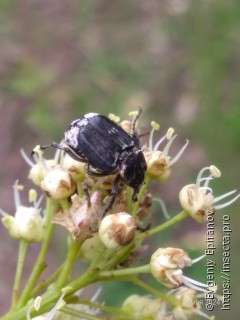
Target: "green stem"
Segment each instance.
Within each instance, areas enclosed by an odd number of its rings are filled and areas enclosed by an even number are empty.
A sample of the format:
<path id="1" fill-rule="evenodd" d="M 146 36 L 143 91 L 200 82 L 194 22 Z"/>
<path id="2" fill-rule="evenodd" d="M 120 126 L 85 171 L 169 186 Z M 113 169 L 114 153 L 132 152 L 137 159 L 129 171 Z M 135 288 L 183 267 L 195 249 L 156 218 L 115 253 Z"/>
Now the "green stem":
<path id="1" fill-rule="evenodd" d="M 123 259 L 134 247 L 135 246 L 133 242 L 131 242 L 131 243 L 121 249 L 120 251 L 116 252 L 112 260 L 111 260 L 105 264 L 103 269 L 108 270 L 113 268 L 119 264 Z"/>
<path id="2" fill-rule="evenodd" d="M 19 243 L 19 251 L 17 264 L 15 277 L 12 294 L 12 307 L 14 307 L 16 305 L 18 297 L 18 295 L 23 269 L 24 264 L 29 243 L 25 240 L 20 240 Z"/>
<path id="3" fill-rule="evenodd" d="M 42 271 L 44 270 L 45 266 L 45 259 L 49 246 L 52 236 L 54 228 L 54 224 L 51 223 L 52 211 L 52 203 L 51 199 L 47 199 L 46 214 L 46 220 L 45 224 L 47 229 L 46 228 L 46 233 L 37 259 L 31 274 L 27 283 L 20 298 L 18 303 L 18 307 L 23 307 L 27 302 L 30 299 L 33 288 Z"/>
<path id="4" fill-rule="evenodd" d="M 145 180 L 145 183 L 141 188 L 138 195 L 138 201 L 134 203 L 132 211 L 132 217 L 135 217 L 137 214 L 137 210 L 138 212 L 139 205 L 144 194 L 148 188 L 151 181 L 151 178 L 147 176 Z"/>
<path id="5" fill-rule="evenodd" d="M 117 276 L 130 275 L 134 275 L 142 273 L 150 273 L 150 265 L 148 264 L 142 266 L 130 268 L 116 270 L 102 271 L 98 273 L 99 277 L 112 277 Z"/>
<path id="6" fill-rule="evenodd" d="M 127 209 L 128 211 L 126 212 L 132 212 L 133 205 L 132 196 L 132 188 L 130 188 L 129 185 L 126 189 L 127 203 Z"/>
<path id="7" fill-rule="evenodd" d="M 54 273 L 45 280 L 41 282 L 36 286 L 32 292 L 32 297 L 38 296 L 37 295 L 38 293 L 49 286 L 58 276 L 61 271 L 62 267 L 63 269 L 63 265 L 64 264 L 60 265 Z"/>
<path id="8" fill-rule="evenodd" d="M 135 241 L 139 241 L 144 239 L 161 231 L 162 231 L 187 218 L 189 215 L 187 212 L 183 211 L 182 211 L 176 215 L 162 224 L 152 229 L 137 235 L 134 240 Z"/>
<path id="9" fill-rule="evenodd" d="M 84 195 L 83 189 L 80 181 L 77 181 L 77 193 L 79 197 L 83 197 Z"/>
<path id="10" fill-rule="evenodd" d="M 72 242 L 72 244 L 70 249 L 68 252 L 66 259 L 64 263 L 61 271 L 56 282 L 56 286 L 59 290 L 60 289 L 65 285 L 68 278 L 72 270 L 72 267 L 76 259 L 78 253 L 81 246 L 81 243 L 79 242 Z"/>
<path id="11" fill-rule="evenodd" d="M 93 302 L 90 300 L 83 299 L 79 299 L 78 298 L 77 303 L 82 305 L 86 305 L 92 308 L 99 309 L 99 310 L 114 314 L 126 316 L 128 315 L 128 313 L 127 311 L 116 307 L 108 306 L 94 302 Z"/>
<path id="12" fill-rule="evenodd" d="M 135 284 L 144 289 L 148 292 L 157 297 L 160 298 L 169 303 L 174 307 L 179 305 L 179 302 L 173 297 L 168 294 L 163 293 L 158 290 L 155 289 L 150 286 L 146 283 L 137 278 L 135 278 L 131 281 Z"/>
<path id="13" fill-rule="evenodd" d="M 72 308 L 66 306 L 62 308 L 59 310 L 65 314 L 67 314 L 73 316 L 73 318 L 79 319 L 90 320 L 98 320 L 102 319 L 103 320 L 107 318 L 103 317 L 99 317 L 98 315 L 95 316 L 84 312 L 79 310 L 76 310 Z"/>

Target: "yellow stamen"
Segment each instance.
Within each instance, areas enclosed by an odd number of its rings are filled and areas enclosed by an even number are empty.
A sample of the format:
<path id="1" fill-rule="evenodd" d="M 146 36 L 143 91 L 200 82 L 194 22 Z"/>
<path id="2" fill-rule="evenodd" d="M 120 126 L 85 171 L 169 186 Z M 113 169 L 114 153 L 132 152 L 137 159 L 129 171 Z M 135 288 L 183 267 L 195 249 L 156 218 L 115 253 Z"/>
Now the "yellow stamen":
<path id="1" fill-rule="evenodd" d="M 14 186 L 15 188 L 16 189 L 21 191 L 24 190 L 24 186 L 22 185 L 16 185 Z"/>
<path id="2" fill-rule="evenodd" d="M 72 290 L 73 288 L 71 286 L 67 286 L 61 289 L 62 293 L 66 293 L 65 294 Z"/>
<path id="3" fill-rule="evenodd" d="M 37 312 L 40 308 L 41 304 L 41 300 L 42 300 L 41 296 L 37 296 L 34 302 L 34 308 Z"/>
<path id="4" fill-rule="evenodd" d="M 138 115 L 139 111 L 131 111 L 129 114 L 129 116 L 133 116 Z"/>
<path id="5" fill-rule="evenodd" d="M 167 132 L 166 135 L 166 137 L 169 141 L 171 139 L 173 135 L 175 130 L 174 129 L 170 127 Z"/>
<path id="6" fill-rule="evenodd" d="M 65 306 L 66 304 L 67 303 L 63 300 L 62 300 L 57 304 L 56 309 L 59 310 Z"/>
<path id="7" fill-rule="evenodd" d="M 108 116 L 109 119 L 117 123 L 120 121 L 120 117 L 115 115 L 116 114 L 110 113 Z"/>
<path id="8" fill-rule="evenodd" d="M 29 192 L 29 202 L 31 203 L 36 202 L 37 198 L 37 193 L 35 189 L 30 189 Z"/>
<path id="9" fill-rule="evenodd" d="M 160 126 L 157 122 L 153 121 L 151 123 L 152 128 L 157 131 L 158 130 L 160 129 Z"/>
<path id="10" fill-rule="evenodd" d="M 210 170 L 212 176 L 216 178 L 219 177 L 221 177 L 221 172 L 216 166 L 212 165 L 209 167 L 209 171 Z"/>

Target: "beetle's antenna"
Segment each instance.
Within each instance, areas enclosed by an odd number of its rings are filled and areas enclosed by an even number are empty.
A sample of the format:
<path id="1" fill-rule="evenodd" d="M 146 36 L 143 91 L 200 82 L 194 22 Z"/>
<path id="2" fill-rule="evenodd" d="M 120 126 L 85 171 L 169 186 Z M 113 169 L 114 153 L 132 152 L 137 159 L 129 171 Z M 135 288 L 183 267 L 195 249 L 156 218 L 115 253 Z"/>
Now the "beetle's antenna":
<path id="1" fill-rule="evenodd" d="M 133 136 L 136 135 L 136 123 L 139 117 L 142 112 L 142 108 L 140 107 L 137 114 L 138 115 L 134 115 L 132 123 L 131 133 Z"/>

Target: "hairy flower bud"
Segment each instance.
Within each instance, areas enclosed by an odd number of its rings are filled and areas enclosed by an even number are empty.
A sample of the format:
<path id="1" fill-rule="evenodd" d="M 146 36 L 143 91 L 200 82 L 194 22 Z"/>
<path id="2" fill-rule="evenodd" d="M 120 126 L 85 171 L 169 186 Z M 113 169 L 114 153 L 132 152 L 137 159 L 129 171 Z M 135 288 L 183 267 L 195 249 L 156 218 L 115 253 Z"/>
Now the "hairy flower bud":
<path id="1" fill-rule="evenodd" d="M 48 197 L 49 197 L 56 200 L 60 200 L 66 198 L 67 198 L 73 194 L 76 188 L 76 185 L 71 176 L 68 172 L 63 169 L 58 165 L 49 169 L 44 179 L 41 183 L 41 187 Z"/>
<path id="2" fill-rule="evenodd" d="M 135 222 L 131 215 L 124 212 L 120 212 L 116 214 L 112 214 L 105 216 L 101 222 L 99 229 L 99 237 L 102 242 L 107 248 L 112 249 L 116 249 L 126 245 L 130 243 L 134 239 L 136 226 L 135 227 Z"/>

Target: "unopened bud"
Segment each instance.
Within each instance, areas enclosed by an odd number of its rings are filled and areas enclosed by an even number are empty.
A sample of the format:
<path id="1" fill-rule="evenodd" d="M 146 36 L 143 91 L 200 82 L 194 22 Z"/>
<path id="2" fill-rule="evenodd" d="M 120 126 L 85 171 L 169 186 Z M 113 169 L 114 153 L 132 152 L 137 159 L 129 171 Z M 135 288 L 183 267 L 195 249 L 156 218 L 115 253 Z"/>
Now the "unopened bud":
<path id="1" fill-rule="evenodd" d="M 130 243 L 134 239 L 136 226 L 135 227 L 135 222 L 131 215 L 125 212 L 121 212 L 116 214 L 111 214 L 104 217 L 100 225 L 98 234 L 101 241 L 107 248 L 112 249 L 116 249 L 126 245 Z"/>
<path id="2" fill-rule="evenodd" d="M 54 160 L 43 160 L 45 161 L 45 165 L 44 164 L 44 163 L 40 161 L 32 166 L 29 172 L 28 178 L 33 181 L 34 184 L 38 186 L 40 186 L 47 172 L 47 168 L 51 169 L 50 168 L 56 165 L 56 161 Z M 46 165 L 46 168 L 45 166 Z"/>
<path id="3" fill-rule="evenodd" d="M 76 188 L 76 185 L 71 176 L 68 172 L 64 170 L 59 166 L 55 166 L 48 171 L 44 179 L 41 183 L 41 187 L 48 197 L 53 198 L 51 199 L 59 200 L 67 198 L 73 194 Z"/>
<path id="4" fill-rule="evenodd" d="M 123 130 L 129 133 L 131 132 L 132 124 L 132 122 L 127 120 L 123 120 L 120 124 Z"/>
<path id="5" fill-rule="evenodd" d="M 62 166 L 65 170 L 69 172 L 72 177 L 75 181 L 80 181 L 80 182 L 84 180 L 86 176 L 86 173 L 85 168 L 86 164 L 82 162 L 74 160 L 74 159 L 67 154 L 64 157 L 62 164 Z"/>

